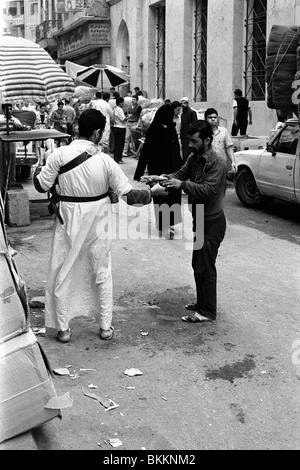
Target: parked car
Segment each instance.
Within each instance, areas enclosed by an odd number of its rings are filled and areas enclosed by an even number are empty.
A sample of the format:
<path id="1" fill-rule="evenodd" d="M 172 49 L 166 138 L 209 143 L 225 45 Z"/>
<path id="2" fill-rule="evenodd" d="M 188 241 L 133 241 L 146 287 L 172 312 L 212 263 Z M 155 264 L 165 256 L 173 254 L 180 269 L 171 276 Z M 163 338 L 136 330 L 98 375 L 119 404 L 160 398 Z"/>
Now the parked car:
<path id="1" fill-rule="evenodd" d="M 265 148 L 261 149 L 244 150 L 235 153 L 235 157 L 238 170 L 235 176 L 235 190 L 239 199 L 245 206 L 252 207 L 273 199 L 277 199 L 293 203 L 300 203 L 300 128 L 298 119 L 288 119 L 274 134 L 270 139 Z"/>

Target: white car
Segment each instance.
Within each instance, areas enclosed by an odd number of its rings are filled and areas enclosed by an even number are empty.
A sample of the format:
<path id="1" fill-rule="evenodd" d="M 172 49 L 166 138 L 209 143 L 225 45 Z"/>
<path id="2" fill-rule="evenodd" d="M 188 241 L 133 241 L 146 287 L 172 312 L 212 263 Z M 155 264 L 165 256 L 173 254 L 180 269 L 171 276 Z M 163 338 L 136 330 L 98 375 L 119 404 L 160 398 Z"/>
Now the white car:
<path id="1" fill-rule="evenodd" d="M 300 203 L 300 128 L 298 119 L 289 119 L 270 139 L 265 149 L 249 150 L 240 151 L 235 153 L 235 158 L 238 170 L 235 176 L 235 188 L 237 196 L 244 205 L 248 207 L 255 206 L 271 199 L 278 199 L 293 203 Z"/>

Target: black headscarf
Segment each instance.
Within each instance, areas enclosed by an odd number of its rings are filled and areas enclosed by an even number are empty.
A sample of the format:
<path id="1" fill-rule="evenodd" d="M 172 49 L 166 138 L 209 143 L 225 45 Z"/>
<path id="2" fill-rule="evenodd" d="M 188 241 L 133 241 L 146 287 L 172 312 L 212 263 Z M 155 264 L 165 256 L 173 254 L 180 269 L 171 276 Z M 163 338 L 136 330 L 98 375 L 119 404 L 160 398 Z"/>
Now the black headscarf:
<path id="1" fill-rule="evenodd" d="M 168 105 L 162 105 L 156 112 L 153 120 L 151 124 L 151 126 L 162 124 L 169 126 L 173 126 L 174 111 L 173 110 L 172 106 Z"/>

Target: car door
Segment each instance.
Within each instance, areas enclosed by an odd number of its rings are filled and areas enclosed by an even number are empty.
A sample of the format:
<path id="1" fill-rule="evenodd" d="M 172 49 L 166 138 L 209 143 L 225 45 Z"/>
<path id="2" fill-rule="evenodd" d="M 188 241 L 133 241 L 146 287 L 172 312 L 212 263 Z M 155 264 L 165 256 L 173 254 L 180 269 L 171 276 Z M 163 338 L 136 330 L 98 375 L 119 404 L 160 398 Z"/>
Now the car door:
<path id="1" fill-rule="evenodd" d="M 295 185 L 296 157 L 299 152 L 300 142 L 299 144 L 300 131 L 298 123 L 292 123 L 286 125 L 278 135 L 275 141 L 271 143 L 274 151 L 266 150 L 261 156 L 259 166 L 257 182 L 262 193 L 277 198 L 293 202 L 296 202 Z"/>
<path id="2" fill-rule="evenodd" d="M 297 151 L 295 166 L 295 176 L 294 180 L 295 192 L 295 196 L 298 203 L 300 203 L 300 152 L 298 153 Z"/>

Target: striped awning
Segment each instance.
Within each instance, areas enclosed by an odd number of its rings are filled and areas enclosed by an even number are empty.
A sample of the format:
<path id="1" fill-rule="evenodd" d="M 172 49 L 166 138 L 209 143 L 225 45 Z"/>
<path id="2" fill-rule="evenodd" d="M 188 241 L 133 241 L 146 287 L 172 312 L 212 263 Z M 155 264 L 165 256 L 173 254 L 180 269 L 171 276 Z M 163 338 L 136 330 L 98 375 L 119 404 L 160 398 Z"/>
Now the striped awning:
<path id="1" fill-rule="evenodd" d="M 16 100 L 50 101 L 74 94 L 74 82 L 61 68 L 42 47 L 35 43 L 27 40 L 23 38 L 6 35 L 0 37 L 0 91 L 1 95 L 0 99 L 3 103 L 12 102 Z"/>

